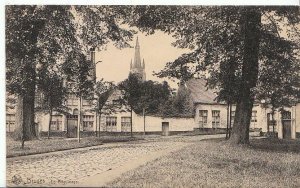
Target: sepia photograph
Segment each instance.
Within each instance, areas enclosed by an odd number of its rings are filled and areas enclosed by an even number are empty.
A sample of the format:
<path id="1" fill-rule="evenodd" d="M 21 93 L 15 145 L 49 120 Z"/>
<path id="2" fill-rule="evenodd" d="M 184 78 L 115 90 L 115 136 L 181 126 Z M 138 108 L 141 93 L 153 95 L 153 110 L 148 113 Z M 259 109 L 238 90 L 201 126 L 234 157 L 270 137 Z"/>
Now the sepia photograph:
<path id="1" fill-rule="evenodd" d="M 90 187 L 135 188 L 260 187 L 300 187 L 300 5 L 294 5 L 150 5 L 71 5 L 59 3 L 55 5 L 29 4 L 5 4 L 5 38 L 4 105 L 6 126 L 4 135 L 5 187 Z"/>

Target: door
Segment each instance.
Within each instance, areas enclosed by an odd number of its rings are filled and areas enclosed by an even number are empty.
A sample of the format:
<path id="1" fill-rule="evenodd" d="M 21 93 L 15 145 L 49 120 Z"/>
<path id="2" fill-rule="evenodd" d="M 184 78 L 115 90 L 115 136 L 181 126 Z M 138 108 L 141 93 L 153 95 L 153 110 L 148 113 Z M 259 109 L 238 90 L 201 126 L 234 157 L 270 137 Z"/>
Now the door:
<path id="1" fill-rule="evenodd" d="M 283 112 L 282 113 L 282 120 L 283 134 L 283 138 L 286 139 L 291 139 L 291 112 L 285 111 Z"/>
<path id="2" fill-rule="evenodd" d="M 169 122 L 162 122 L 162 135 L 165 136 L 169 136 Z"/>
<path id="3" fill-rule="evenodd" d="M 78 116 L 76 115 L 69 115 L 67 118 L 67 132 L 68 132 L 67 136 L 70 138 L 76 138 L 77 136 L 77 130 Z"/>

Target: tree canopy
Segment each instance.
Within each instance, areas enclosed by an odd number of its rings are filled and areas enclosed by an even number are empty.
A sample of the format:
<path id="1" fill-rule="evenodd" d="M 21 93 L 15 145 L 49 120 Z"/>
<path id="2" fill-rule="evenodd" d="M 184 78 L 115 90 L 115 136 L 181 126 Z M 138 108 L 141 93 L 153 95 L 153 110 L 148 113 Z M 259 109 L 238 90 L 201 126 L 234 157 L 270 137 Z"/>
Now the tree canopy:
<path id="1" fill-rule="evenodd" d="M 299 70 L 299 26 L 300 20 L 299 7 L 295 6 L 291 6 L 287 7 L 283 6 L 278 7 L 274 6 L 255 7 L 251 6 L 244 7 L 240 6 L 135 6 L 130 24 L 132 26 L 137 26 L 141 31 L 151 34 L 157 30 L 161 30 L 168 34 L 172 35 L 176 40 L 173 45 L 180 48 L 190 48 L 192 52 L 184 54 L 173 62 L 168 63 L 164 69 L 160 72 L 156 74 L 163 77 L 174 77 L 184 81 L 194 76 L 204 73 L 207 77 L 208 83 L 208 87 L 219 88 L 218 100 L 237 104 L 232 141 L 236 143 L 249 143 L 249 128 L 252 108 L 254 101 L 259 96 L 270 97 L 269 90 L 262 90 L 261 88 L 268 85 L 270 90 L 280 94 L 280 90 L 275 90 L 284 86 L 292 91 L 285 90 L 295 97 L 299 97 L 295 92 L 299 92 L 299 85 L 295 83 L 299 75 L 295 74 L 290 74 L 294 69 Z M 266 79 L 275 73 L 277 75 L 274 80 Z M 267 84 L 271 81 L 280 84 Z M 284 81 L 285 73 L 288 78 Z M 281 71 L 283 67 L 286 71 Z M 285 97 L 281 95 L 280 98 Z"/>
<path id="2" fill-rule="evenodd" d="M 34 122 L 34 99 L 37 79 L 41 78 L 38 67 L 44 68 L 58 72 L 62 70 L 61 65 L 66 64 L 71 65 L 70 56 L 77 63 L 75 67 L 81 67 L 81 73 L 88 70 L 83 67 L 90 49 L 95 48 L 98 50 L 102 50 L 108 42 L 113 42 L 118 48 L 129 47 L 128 41 L 132 40 L 134 32 L 128 29 L 121 28 L 120 25 L 126 17 L 127 9 L 123 9 L 119 6 L 78 6 L 36 5 L 6 6 L 6 66 L 7 70 L 6 74 L 7 88 L 9 93 L 17 95 L 17 105 L 16 126 L 19 127 L 22 139 L 27 140 L 32 138 L 32 126 Z M 67 74 L 72 72 L 65 71 Z M 51 65 L 53 68 L 48 69 Z"/>

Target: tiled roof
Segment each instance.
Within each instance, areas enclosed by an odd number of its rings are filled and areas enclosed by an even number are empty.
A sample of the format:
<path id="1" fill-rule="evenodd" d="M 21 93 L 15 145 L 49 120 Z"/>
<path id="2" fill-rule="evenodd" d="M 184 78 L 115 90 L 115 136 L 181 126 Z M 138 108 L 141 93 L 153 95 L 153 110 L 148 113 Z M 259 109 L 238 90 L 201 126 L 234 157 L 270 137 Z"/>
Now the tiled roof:
<path id="1" fill-rule="evenodd" d="M 192 79 L 186 82 L 186 84 L 187 88 L 191 91 L 191 96 L 194 104 L 195 103 L 199 103 L 214 104 L 219 103 L 214 99 L 218 96 L 217 95 L 213 90 L 209 89 L 207 89 L 206 84 L 206 80 L 204 79 Z"/>

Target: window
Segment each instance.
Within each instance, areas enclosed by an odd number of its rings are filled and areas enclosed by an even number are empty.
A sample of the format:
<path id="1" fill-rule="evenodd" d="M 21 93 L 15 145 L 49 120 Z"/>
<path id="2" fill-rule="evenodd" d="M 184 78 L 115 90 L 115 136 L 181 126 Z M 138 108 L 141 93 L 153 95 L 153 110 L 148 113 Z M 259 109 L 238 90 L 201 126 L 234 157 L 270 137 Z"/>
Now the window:
<path id="1" fill-rule="evenodd" d="M 215 128 L 220 127 L 220 111 L 218 110 L 212 110 L 212 128 Z"/>
<path id="2" fill-rule="evenodd" d="M 231 111 L 231 127 L 233 125 L 235 116 L 235 111 Z"/>
<path id="3" fill-rule="evenodd" d="M 284 111 L 280 114 L 282 115 L 282 120 L 291 120 L 291 112 L 288 111 Z"/>
<path id="4" fill-rule="evenodd" d="M 199 110 L 199 126 L 200 128 L 205 127 L 207 126 L 207 122 L 208 112 L 207 110 Z"/>
<path id="5" fill-rule="evenodd" d="M 272 113 L 267 113 L 267 130 L 269 133 L 271 129 L 274 133 L 276 128 L 276 120 L 275 120 L 273 115 L 272 117 Z"/>
<path id="6" fill-rule="evenodd" d="M 130 132 L 131 128 L 131 118 L 129 117 L 121 117 L 121 132 Z"/>
<path id="7" fill-rule="evenodd" d="M 78 104 L 78 99 L 74 93 L 69 93 L 68 96 L 67 101 L 67 105 L 73 106 L 77 106 Z"/>
<path id="8" fill-rule="evenodd" d="M 6 131 L 9 132 L 13 132 L 15 129 L 15 115 L 13 114 L 6 114 Z"/>
<path id="9" fill-rule="evenodd" d="M 108 116 L 107 118 L 106 116 L 106 129 L 108 132 L 112 132 L 117 130 L 117 117 L 112 116 Z"/>
<path id="10" fill-rule="evenodd" d="M 94 116 L 92 115 L 83 115 L 83 130 L 86 131 L 93 131 L 94 120 Z"/>
<path id="11" fill-rule="evenodd" d="M 254 128 L 258 126 L 256 126 L 257 124 L 257 111 L 252 111 L 251 122 L 251 128 Z"/>
<path id="12" fill-rule="evenodd" d="M 84 106 L 88 106 L 92 104 L 92 100 L 89 100 L 83 99 L 82 104 Z"/>
<path id="13" fill-rule="evenodd" d="M 62 129 L 62 116 L 60 115 L 52 115 L 51 123 L 50 128 L 50 130 L 55 131 L 63 130 Z"/>

